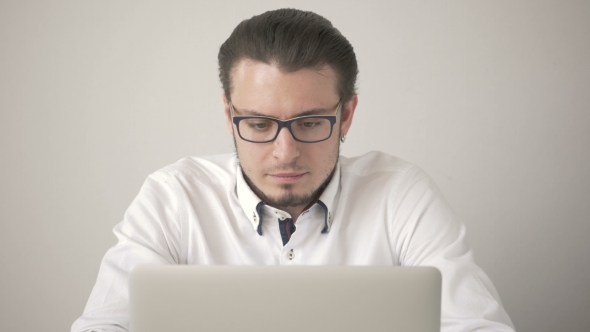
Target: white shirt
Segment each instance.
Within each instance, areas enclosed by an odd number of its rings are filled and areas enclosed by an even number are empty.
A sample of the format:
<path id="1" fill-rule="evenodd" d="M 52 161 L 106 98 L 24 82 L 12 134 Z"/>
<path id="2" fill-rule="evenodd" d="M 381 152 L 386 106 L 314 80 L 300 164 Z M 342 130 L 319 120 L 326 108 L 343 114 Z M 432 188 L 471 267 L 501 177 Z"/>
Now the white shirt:
<path id="1" fill-rule="evenodd" d="M 126 212 L 123 221 L 113 228 L 119 242 L 106 253 L 101 265 L 97 281 L 82 316 L 73 324 L 72 331 L 128 331 L 128 277 L 131 266 L 143 264 L 250 265 L 402 265 L 406 266 L 425 265 L 437 267 L 443 276 L 441 331 L 515 331 L 490 280 L 474 262 L 471 249 L 465 242 L 465 227 L 456 217 L 431 179 L 420 169 L 397 158 L 378 152 L 372 152 L 360 157 L 352 158 L 341 157 L 333 178 L 316 203 L 298 217 L 295 231 L 284 247 L 277 219 L 291 217 L 287 212 L 264 205 L 245 182 L 234 155 L 222 155 L 203 158 L 185 158 L 150 175 Z"/>

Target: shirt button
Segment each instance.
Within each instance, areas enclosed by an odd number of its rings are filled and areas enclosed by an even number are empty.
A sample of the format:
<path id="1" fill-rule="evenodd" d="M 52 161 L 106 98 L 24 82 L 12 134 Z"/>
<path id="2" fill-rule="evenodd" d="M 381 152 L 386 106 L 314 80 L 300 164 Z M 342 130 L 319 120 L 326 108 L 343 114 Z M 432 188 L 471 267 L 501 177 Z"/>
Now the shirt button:
<path id="1" fill-rule="evenodd" d="M 294 257 L 294 253 L 293 249 L 291 249 L 288 254 L 288 257 L 291 261 Z"/>
<path id="2" fill-rule="evenodd" d="M 283 216 L 282 216 L 278 219 L 283 220 L 287 219 Z"/>

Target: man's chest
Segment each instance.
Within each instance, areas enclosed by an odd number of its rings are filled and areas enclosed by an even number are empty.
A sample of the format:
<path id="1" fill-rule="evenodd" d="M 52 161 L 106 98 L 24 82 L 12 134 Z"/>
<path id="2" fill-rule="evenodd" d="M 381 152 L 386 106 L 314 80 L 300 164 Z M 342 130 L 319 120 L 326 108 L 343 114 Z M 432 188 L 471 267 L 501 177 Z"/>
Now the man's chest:
<path id="1" fill-rule="evenodd" d="M 208 265 L 379 265 L 397 265 L 397 258 L 392 249 L 386 221 L 379 215 L 368 216 L 364 219 L 349 219 L 337 216 L 332 220 L 329 232 L 323 232 L 325 216 L 318 212 L 305 214 L 299 217 L 291 229 L 285 229 L 286 221 L 266 215 L 263 219 L 260 235 L 246 218 L 223 216 L 215 220 L 204 221 L 200 220 L 189 221 L 182 245 L 187 264 Z M 287 243 L 285 243 L 285 232 L 291 231 Z"/>

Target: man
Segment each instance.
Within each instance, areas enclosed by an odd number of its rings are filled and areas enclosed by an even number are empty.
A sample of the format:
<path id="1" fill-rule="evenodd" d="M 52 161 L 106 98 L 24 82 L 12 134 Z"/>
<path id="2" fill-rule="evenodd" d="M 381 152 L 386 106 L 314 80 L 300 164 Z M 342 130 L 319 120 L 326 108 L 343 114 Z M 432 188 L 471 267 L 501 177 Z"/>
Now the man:
<path id="1" fill-rule="evenodd" d="M 128 324 L 127 292 L 129 269 L 138 264 L 327 265 L 428 265 L 437 267 L 443 275 L 442 331 L 513 331 L 512 325 L 490 280 L 473 262 L 471 251 L 464 241 L 465 227 L 457 220 L 429 177 L 416 167 L 391 156 L 375 152 L 356 158 L 339 157 L 339 148 L 350 128 L 358 101 L 355 89 L 357 66 L 352 46 L 325 18 L 310 12 L 284 9 L 262 14 L 240 23 L 219 51 L 219 63 L 227 128 L 234 139 L 237 155 L 225 155 L 202 158 L 186 158 L 151 175 L 125 214 L 124 220 L 113 229 L 120 242 L 105 254 L 98 278 L 83 315 L 73 324 L 72 331 L 106 330 L 111 331 L 126 331 Z"/>

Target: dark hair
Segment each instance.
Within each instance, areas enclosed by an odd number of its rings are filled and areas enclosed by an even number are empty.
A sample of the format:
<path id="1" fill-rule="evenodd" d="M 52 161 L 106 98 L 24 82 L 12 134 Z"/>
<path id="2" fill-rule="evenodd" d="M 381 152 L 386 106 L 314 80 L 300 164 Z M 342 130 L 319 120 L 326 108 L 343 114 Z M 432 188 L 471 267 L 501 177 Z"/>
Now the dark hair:
<path id="1" fill-rule="evenodd" d="M 232 89 L 231 80 L 231 72 L 236 64 L 241 60 L 248 59 L 269 64 L 275 64 L 282 70 L 286 72 L 292 72 L 305 68 L 319 69 L 328 64 L 336 73 L 338 81 L 337 89 L 341 99 L 345 102 L 349 101 L 355 93 L 355 86 L 358 69 L 355 54 L 352 46 L 344 36 L 325 18 L 312 12 L 308 12 L 295 9 L 280 9 L 266 12 L 243 21 L 236 27 L 230 36 L 221 46 L 218 56 L 220 78 L 226 98 L 231 99 L 230 94 Z"/>

